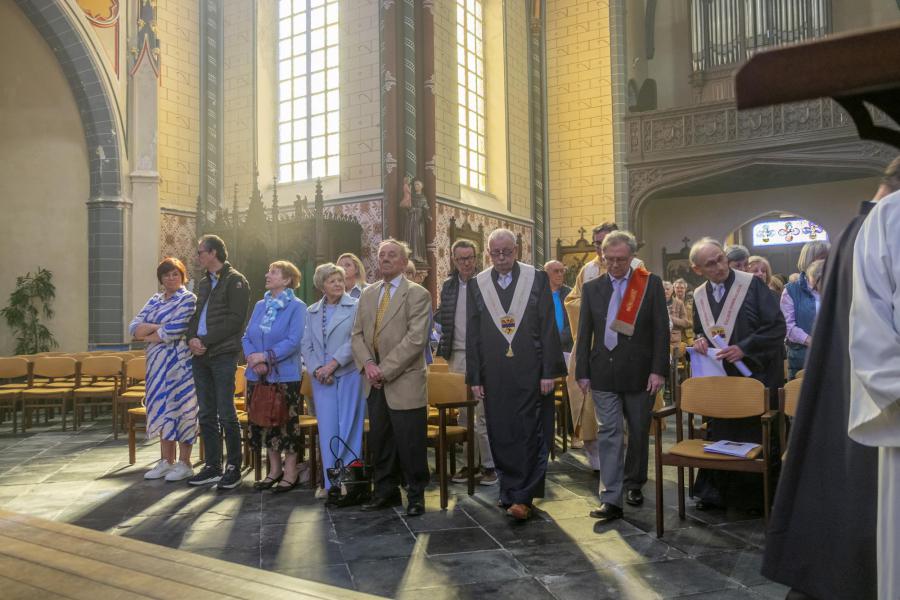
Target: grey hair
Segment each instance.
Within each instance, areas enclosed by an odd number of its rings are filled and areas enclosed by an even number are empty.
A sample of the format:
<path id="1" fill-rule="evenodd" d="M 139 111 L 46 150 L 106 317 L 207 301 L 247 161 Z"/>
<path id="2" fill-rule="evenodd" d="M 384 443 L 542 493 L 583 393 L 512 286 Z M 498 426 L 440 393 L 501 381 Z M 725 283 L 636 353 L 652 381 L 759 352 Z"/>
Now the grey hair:
<path id="1" fill-rule="evenodd" d="M 810 264 L 805 271 L 808 280 L 815 280 L 817 289 L 819 288 L 825 265 L 825 259 L 817 259 Z"/>
<path id="2" fill-rule="evenodd" d="M 697 260 L 696 262 L 697 255 L 702 248 L 708 245 L 712 245 L 716 247 L 720 250 L 723 250 L 723 246 L 719 241 L 709 237 L 703 237 L 692 245 L 689 254 L 689 260 L 692 265 L 697 266 Z"/>
<path id="3" fill-rule="evenodd" d="M 750 253 L 747 247 L 739 244 L 728 245 L 724 250 L 727 260 L 731 262 L 736 262 L 749 259 Z"/>
<path id="4" fill-rule="evenodd" d="M 805 272 L 810 265 L 815 261 L 819 259 L 823 259 L 827 257 L 830 251 L 831 245 L 828 241 L 816 240 L 805 244 L 801 250 L 797 265 L 799 272 Z"/>
<path id="5" fill-rule="evenodd" d="M 404 258 L 408 259 L 411 252 L 410 248 L 406 242 L 392 238 L 387 238 L 380 242 L 377 248 L 378 252 L 385 246 L 389 244 L 393 244 L 399 247 L 403 253 Z"/>
<path id="6" fill-rule="evenodd" d="M 319 265 L 316 269 L 313 276 L 313 283 L 316 289 L 323 291 L 324 285 L 333 274 L 340 274 L 342 279 L 346 277 L 345 271 L 342 267 L 330 262 Z"/>
<path id="7" fill-rule="evenodd" d="M 608 233 L 605 237 L 601 246 L 601 251 L 605 251 L 609 246 L 621 244 L 626 244 L 629 248 L 630 254 L 634 255 L 637 251 L 638 247 L 637 241 L 635 237 L 631 232 L 624 230 L 616 230 Z"/>
<path id="8" fill-rule="evenodd" d="M 515 234 L 511 230 L 504 228 L 498 228 L 491 232 L 488 238 L 488 243 L 489 245 L 493 242 L 502 238 L 506 238 L 510 240 L 514 245 L 517 245 L 517 239 Z"/>

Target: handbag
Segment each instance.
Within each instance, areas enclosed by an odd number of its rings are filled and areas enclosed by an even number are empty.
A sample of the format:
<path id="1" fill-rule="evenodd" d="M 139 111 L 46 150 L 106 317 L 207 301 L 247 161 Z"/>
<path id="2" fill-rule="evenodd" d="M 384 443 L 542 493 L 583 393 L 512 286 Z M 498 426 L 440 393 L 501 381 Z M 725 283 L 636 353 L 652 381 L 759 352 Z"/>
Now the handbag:
<path id="1" fill-rule="evenodd" d="M 328 444 L 335 459 L 334 466 L 326 469 L 327 476 L 330 483 L 326 505 L 336 507 L 344 507 L 362 504 L 370 498 L 371 492 L 371 471 L 340 436 L 333 436 Z M 349 465 L 345 465 L 342 459 L 338 458 L 335 448 L 335 442 L 339 442 L 353 455 L 354 459 Z"/>
<path id="2" fill-rule="evenodd" d="M 269 428 L 283 426 L 289 421 L 289 415 L 286 396 L 284 388 L 281 384 L 267 382 L 264 374 L 255 387 L 249 400 L 249 421 L 258 426 Z M 273 353 L 270 349 L 267 354 L 267 364 L 270 370 L 277 375 L 277 362 Z"/>

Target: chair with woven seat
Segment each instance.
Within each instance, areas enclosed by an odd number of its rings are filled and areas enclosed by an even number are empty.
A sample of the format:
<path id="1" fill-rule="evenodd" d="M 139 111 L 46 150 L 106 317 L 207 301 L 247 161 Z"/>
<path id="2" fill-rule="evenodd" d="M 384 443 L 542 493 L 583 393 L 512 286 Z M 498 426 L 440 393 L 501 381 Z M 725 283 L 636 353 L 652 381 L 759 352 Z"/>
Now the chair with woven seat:
<path id="1" fill-rule="evenodd" d="M 788 438 L 790 424 L 788 418 L 795 417 L 799 400 L 803 379 L 798 377 L 786 383 L 784 387 L 779 389 L 779 410 L 781 419 L 780 434 L 780 443 L 782 451 L 782 460 L 786 459 Z"/>
<path id="2" fill-rule="evenodd" d="M 32 414 L 36 410 L 43 410 L 48 413 L 59 408 L 62 416 L 62 430 L 66 430 L 66 417 L 67 405 L 72 395 L 72 391 L 79 386 L 80 378 L 80 364 L 74 358 L 61 356 L 42 356 L 34 359 L 32 372 L 34 376 L 48 379 L 46 385 L 39 387 L 33 387 L 21 390 L 21 395 L 23 415 L 23 431 L 30 427 Z"/>
<path id="3" fill-rule="evenodd" d="M 146 409 L 143 405 L 127 409 L 126 414 L 129 455 L 129 464 L 135 464 L 136 460 L 136 432 L 139 425 L 143 424 L 146 429 L 147 415 Z"/>
<path id="4" fill-rule="evenodd" d="M 123 363 L 121 358 L 114 356 L 89 356 L 81 360 L 81 386 L 73 390 L 73 416 L 74 430 L 78 430 L 86 405 L 92 408 L 107 406 L 112 410 L 113 404 L 119 391 L 119 379 L 122 375 Z"/>
<path id="5" fill-rule="evenodd" d="M 305 453 L 306 441 L 306 435 L 310 436 L 308 444 L 310 452 L 309 465 L 310 463 L 310 478 L 313 488 L 318 487 L 318 458 L 317 454 L 318 438 L 318 422 L 316 417 L 311 414 L 300 414 L 298 417 L 298 425 L 302 434 L 300 452 L 297 461 L 301 461 Z M 302 372 L 300 392 L 304 398 L 312 407 L 314 412 L 312 379 L 305 369 Z M 310 410 L 309 405 L 306 410 Z"/>
<path id="6" fill-rule="evenodd" d="M 113 402 L 113 425 L 114 439 L 117 439 L 120 429 L 125 427 L 125 408 L 134 405 L 142 405 L 145 395 L 144 381 L 146 377 L 146 358 L 133 358 L 125 364 L 120 390 Z"/>
<path id="7" fill-rule="evenodd" d="M 457 443 L 466 442 L 466 462 L 468 477 L 468 495 L 474 495 L 474 408 L 477 402 L 472 399 L 470 390 L 465 381 L 465 375 L 458 373 L 429 371 L 427 375 L 428 401 L 429 406 L 437 409 L 439 413 L 439 424 L 428 426 L 428 444 L 435 448 L 436 461 L 439 478 L 441 510 L 446 509 L 448 504 L 448 451 Z M 450 424 L 450 409 L 466 408 L 467 422 L 466 427 Z"/>
<path id="8" fill-rule="evenodd" d="M 678 513 L 680 518 L 685 519 L 684 468 L 689 467 L 716 470 L 758 473 L 762 476 L 764 485 L 764 516 L 767 522 L 770 505 L 770 427 L 778 412 L 767 410 L 767 390 L 761 382 L 750 378 L 720 376 L 716 377 L 695 377 L 687 379 L 681 384 L 675 404 L 653 413 L 653 424 L 655 436 L 656 518 L 657 537 L 663 537 L 663 466 L 673 466 L 677 468 L 678 495 Z M 690 428 L 688 438 L 684 438 L 683 421 L 684 413 L 691 421 L 694 414 L 717 419 L 728 419 L 760 417 L 762 426 L 762 438 L 759 446 L 745 458 L 710 453 L 703 450 L 708 443 L 703 439 L 693 437 L 694 428 Z M 675 414 L 676 443 L 665 452 L 662 447 L 662 420 Z"/>
<path id="9" fill-rule="evenodd" d="M 21 391 L 30 387 L 30 380 L 32 363 L 28 359 L 20 357 L 9 357 L 0 359 L 0 381 L 6 382 L 0 385 L 0 422 L 6 421 L 6 412 L 11 413 L 13 429 L 13 434 L 17 432 L 18 410 L 21 398 Z"/>
<path id="10" fill-rule="evenodd" d="M 246 365 L 239 365 L 236 370 L 235 375 L 234 402 L 237 411 L 246 411 L 246 390 L 247 386 L 246 373 Z"/>
<path id="11" fill-rule="evenodd" d="M 554 392 L 553 391 L 555 414 L 555 424 L 556 433 L 560 436 L 562 444 L 562 452 L 566 453 L 568 449 L 569 401 L 567 384 L 565 376 L 556 380 Z M 551 460 L 555 460 L 556 456 L 556 436 L 554 435 L 553 442 L 550 447 Z"/>

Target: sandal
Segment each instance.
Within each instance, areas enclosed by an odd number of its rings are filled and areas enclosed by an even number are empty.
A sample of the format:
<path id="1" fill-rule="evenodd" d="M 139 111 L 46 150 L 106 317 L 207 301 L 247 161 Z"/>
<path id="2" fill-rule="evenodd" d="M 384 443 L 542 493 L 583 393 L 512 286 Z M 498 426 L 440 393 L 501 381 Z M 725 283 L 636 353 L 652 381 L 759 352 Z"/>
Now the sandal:
<path id="1" fill-rule="evenodd" d="M 281 481 L 283 477 L 283 473 L 275 478 L 268 476 L 264 479 L 253 484 L 254 489 L 258 491 L 270 489 L 271 488 Z"/>
<path id="2" fill-rule="evenodd" d="M 299 472 L 293 483 L 287 483 L 283 481 L 281 482 L 282 484 L 277 485 L 272 488 L 272 493 L 284 493 L 292 490 L 298 485 L 300 481 L 300 477 Z"/>

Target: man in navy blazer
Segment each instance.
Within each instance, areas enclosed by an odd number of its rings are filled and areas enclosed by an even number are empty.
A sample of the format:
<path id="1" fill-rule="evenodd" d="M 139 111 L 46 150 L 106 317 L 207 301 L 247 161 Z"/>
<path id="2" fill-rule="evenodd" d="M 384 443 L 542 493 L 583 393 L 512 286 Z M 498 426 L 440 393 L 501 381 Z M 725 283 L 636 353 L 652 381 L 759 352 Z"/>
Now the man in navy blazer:
<path id="1" fill-rule="evenodd" d="M 590 388 L 600 424 L 599 437 L 601 504 L 590 516 L 607 521 L 621 518 L 623 494 L 627 503 L 637 506 L 643 502 L 642 487 L 646 483 L 649 452 L 649 429 L 654 398 L 664 383 L 669 367 L 669 322 L 662 279 L 639 268 L 635 271 L 631 266 L 637 246 L 634 236 L 626 231 L 613 231 L 605 237 L 601 250 L 608 270 L 605 275 L 584 284 L 576 351 L 576 376 L 580 387 L 586 395 Z M 620 309 L 624 300 L 641 290 L 643 295 L 633 319 L 630 335 L 620 333 L 623 314 Z M 623 427 L 627 423 L 628 444 L 625 449 Z"/>

